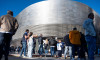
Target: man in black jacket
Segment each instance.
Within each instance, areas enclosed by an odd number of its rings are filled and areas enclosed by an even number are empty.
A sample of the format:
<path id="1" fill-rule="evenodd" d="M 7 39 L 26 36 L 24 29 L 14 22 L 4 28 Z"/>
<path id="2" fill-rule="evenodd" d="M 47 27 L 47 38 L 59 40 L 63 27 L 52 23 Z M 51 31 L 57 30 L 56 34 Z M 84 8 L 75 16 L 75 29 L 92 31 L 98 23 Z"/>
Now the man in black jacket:
<path id="1" fill-rule="evenodd" d="M 40 55 L 40 57 L 42 57 L 43 51 L 43 37 L 42 36 L 44 35 L 40 34 L 38 38 L 39 47 L 39 51 L 38 51 Z"/>
<path id="2" fill-rule="evenodd" d="M 85 35 L 83 34 L 81 33 L 83 32 L 80 32 L 81 36 L 81 40 L 80 38 L 81 42 L 80 52 L 81 50 L 80 54 L 80 58 L 84 60 L 86 60 L 85 53 L 86 52 L 88 54 L 87 44 L 85 39 Z"/>
<path id="3" fill-rule="evenodd" d="M 49 42 L 50 46 L 50 50 L 52 58 L 54 56 L 55 50 L 57 44 L 56 40 L 52 37 L 51 37 Z"/>
<path id="4" fill-rule="evenodd" d="M 71 44 L 69 38 L 69 34 L 66 34 L 65 38 L 64 36 L 64 40 L 66 47 L 65 45 L 65 49 L 64 56 L 66 60 L 66 53 L 70 52 L 69 53 L 70 59 L 72 58 L 72 49 Z"/>

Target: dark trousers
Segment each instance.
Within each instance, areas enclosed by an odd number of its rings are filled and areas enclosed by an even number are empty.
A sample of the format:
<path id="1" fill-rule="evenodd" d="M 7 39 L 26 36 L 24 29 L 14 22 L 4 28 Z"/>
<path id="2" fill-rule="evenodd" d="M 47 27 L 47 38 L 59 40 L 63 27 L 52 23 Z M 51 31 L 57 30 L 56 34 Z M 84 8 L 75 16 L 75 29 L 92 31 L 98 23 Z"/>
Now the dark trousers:
<path id="1" fill-rule="evenodd" d="M 35 54 L 35 45 L 33 45 L 33 54 Z"/>
<path id="2" fill-rule="evenodd" d="M 80 45 L 76 45 L 72 44 L 72 55 L 74 59 L 75 57 L 75 53 L 77 50 L 78 58 L 80 58 Z"/>
<path id="3" fill-rule="evenodd" d="M 8 60 L 9 51 L 10 47 L 10 43 L 12 38 L 12 34 L 8 33 L 0 33 L 0 60 L 1 60 L 1 59 L 4 53 L 5 59 L 6 60 Z"/>
<path id="4" fill-rule="evenodd" d="M 87 36 L 85 37 L 88 47 L 88 56 L 89 60 L 94 60 L 94 55 L 96 48 L 96 38 L 92 36 Z"/>
<path id="5" fill-rule="evenodd" d="M 64 54 L 64 46 L 62 49 L 62 54 Z"/>
<path id="6" fill-rule="evenodd" d="M 58 50 L 58 57 L 61 57 L 62 55 L 62 50 Z"/>
<path id="7" fill-rule="evenodd" d="M 85 56 L 85 52 L 88 54 L 87 44 L 85 43 L 86 44 L 81 44 L 80 51 L 80 58 L 87 58 Z"/>

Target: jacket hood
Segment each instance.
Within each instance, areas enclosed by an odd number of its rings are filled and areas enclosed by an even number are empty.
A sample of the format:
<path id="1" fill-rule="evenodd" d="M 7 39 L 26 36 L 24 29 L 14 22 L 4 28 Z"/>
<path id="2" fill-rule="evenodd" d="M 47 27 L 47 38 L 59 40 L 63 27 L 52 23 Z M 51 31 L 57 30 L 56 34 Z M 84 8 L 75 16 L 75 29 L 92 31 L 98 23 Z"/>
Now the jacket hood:
<path id="1" fill-rule="evenodd" d="M 76 30 L 73 30 L 74 35 L 75 34 L 78 34 L 80 32 Z"/>

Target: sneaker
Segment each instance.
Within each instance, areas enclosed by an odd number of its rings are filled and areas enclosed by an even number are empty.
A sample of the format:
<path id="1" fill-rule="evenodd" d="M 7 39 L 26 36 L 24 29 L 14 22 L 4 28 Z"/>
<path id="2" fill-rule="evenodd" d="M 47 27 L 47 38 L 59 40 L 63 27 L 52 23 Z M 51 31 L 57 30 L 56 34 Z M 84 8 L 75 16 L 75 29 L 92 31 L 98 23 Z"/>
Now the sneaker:
<path id="1" fill-rule="evenodd" d="M 28 56 L 24 56 L 22 57 L 26 57 Z"/>

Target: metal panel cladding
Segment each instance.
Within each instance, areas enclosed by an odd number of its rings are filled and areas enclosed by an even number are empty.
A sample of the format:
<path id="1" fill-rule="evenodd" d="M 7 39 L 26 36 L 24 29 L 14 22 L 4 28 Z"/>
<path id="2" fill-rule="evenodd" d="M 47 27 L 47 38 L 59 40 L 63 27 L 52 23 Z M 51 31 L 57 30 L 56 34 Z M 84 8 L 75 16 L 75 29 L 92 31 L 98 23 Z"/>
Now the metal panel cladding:
<path id="1" fill-rule="evenodd" d="M 42 33 L 44 37 L 49 36 L 54 36 L 63 37 L 68 31 L 72 30 L 73 27 L 77 27 L 79 31 L 84 32 L 84 28 L 83 30 L 82 25 L 85 19 L 86 20 L 88 18 L 88 14 L 91 12 L 93 12 L 95 15 L 95 24 L 94 22 L 97 32 L 99 33 L 100 26 L 99 22 L 100 18 L 96 12 L 86 5 L 82 3 L 74 1 L 68 0 L 45 0 L 47 1 L 42 1 L 31 5 L 26 8 L 21 12 L 16 17 L 19 23 L 19 28 L 15 36 L 13 37 L 14 39 L 21 38 L 26 28 L 27 30 L 27 28 L 31 31 L 35 33 L 33 34 L 38 34 Z"/>

